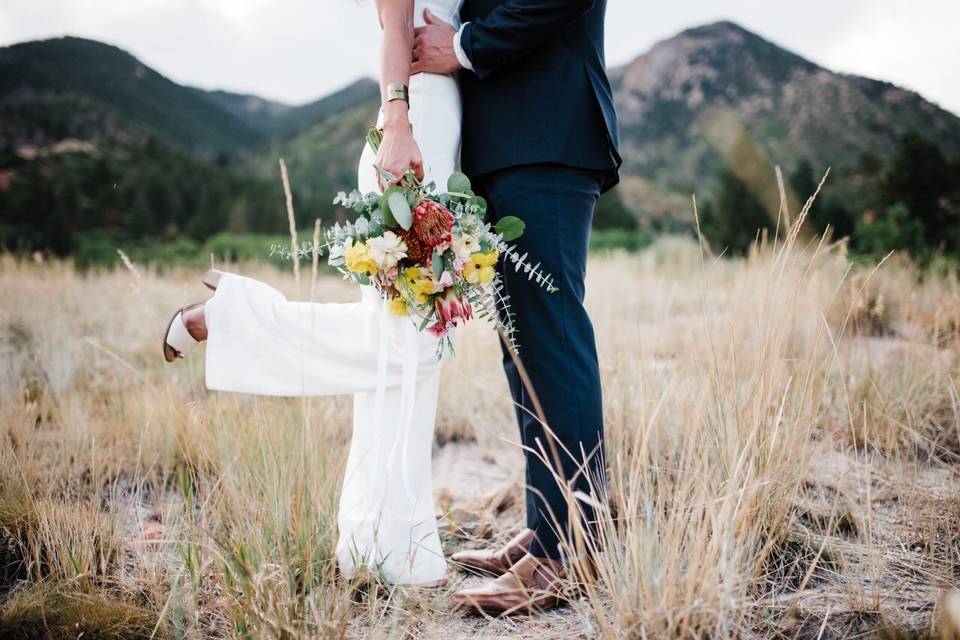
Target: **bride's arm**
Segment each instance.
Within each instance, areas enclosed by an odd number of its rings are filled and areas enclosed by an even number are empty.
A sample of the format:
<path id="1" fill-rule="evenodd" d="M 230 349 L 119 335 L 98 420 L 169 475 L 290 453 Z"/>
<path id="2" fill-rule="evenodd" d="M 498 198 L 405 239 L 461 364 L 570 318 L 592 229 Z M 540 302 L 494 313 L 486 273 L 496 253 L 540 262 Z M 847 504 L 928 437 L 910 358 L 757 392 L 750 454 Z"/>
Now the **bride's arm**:
<path id="1" fill-rule="evenodd" d="M 384 136 L 378 151 L 376 166 L 400 178 L 408 168 L 412 168 L 418 177 L 423 179 L 423 169 L 420 151 L 414 139 L 408 115 L 409 106 L 406 100 L 388 100 L 387 87 L 392 84 L 408 85 L 409 81 L 414 37 L 413 12 L 415 0 L 377 0 L 378 15 L 383 31 L 380 71 L 381 96 L 384 119 Z"/>

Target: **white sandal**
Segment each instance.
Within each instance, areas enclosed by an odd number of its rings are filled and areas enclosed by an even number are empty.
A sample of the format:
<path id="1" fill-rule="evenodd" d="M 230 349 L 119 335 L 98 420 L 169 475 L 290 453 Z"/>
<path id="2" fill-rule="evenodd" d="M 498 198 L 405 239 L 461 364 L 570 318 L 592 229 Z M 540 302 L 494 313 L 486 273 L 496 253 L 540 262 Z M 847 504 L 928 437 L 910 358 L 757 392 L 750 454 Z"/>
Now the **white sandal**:
<path id="1" fill-rule="evenodd" d="M 179 358 L 183 358 L 193 350 L 200 342 L 192 336 L 186 327 L 183 318 L 183 313 L 199 306 L 205 303 L 197 303 L 183 308 L 175 313 L 168 324 L 163 343 L 163 353 L 165 361 L 170 363 Z"/>

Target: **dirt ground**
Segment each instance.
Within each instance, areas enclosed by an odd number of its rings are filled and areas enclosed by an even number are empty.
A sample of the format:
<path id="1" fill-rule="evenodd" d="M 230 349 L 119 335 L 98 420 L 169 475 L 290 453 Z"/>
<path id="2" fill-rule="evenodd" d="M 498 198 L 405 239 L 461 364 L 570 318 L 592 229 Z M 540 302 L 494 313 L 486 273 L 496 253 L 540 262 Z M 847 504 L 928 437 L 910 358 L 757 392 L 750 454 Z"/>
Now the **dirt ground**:
<path id="1" fill-rule="evenodd" d="M 769 627 L 753 629 L 757 637 L 838 638 L 868 637 L 885 632 L 891 637 L 920 637 L 945 594 L 960 586 L 960 468 L 951 456 L 922 463 L 908 457 L 898 460 L 851 444 L 849 433 L 824 434 L 794 509 L 795 518 L 789 537 L 799 551 L 776 581 L 789 586 L 770 599 Z M 473 442 L 450 442 L 434 450 L 435 495 L 443 512 L 442 525 L 449 553 L 468 547 L 495 547 L 523 527 L 522 481 L 523 459 L 516 444 L 501 437 L 494 452 Z M 445 620 L 437 637 L 456 639 L 491 638 L 591 638 L 593 630 L 575 610 L 576 604 L 539 617 L 502 620 L 454 616 Z M 857 346 L 880 366 L 922 346 L 891 338 L 862 338 Z M 479 583 L 481 578 L 452 573 L 450 586 L 430 597 L 430 608 L 442 609 L 449 592 Z"/>

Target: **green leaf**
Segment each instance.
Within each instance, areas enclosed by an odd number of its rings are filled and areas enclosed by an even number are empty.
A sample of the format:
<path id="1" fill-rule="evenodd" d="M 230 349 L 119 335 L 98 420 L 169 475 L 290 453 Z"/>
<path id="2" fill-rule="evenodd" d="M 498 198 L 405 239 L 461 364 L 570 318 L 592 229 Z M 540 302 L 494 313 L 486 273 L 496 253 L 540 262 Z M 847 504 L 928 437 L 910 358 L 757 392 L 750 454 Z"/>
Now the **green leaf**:
<path id="1" fill-rule="evenodd" d="M 473 206 L 477 208 L 477 214 L 482 218 L 485 216 L 488 206 L 487 202 L 482 196 L 476 195 L 471 198 L 470 203 Z"/>
<path id="2" fill-rule="evenodd" d="M 438 280 L 442 274 L 444 269 L 444 261 L 441 255 L 435 252 L 432 257 L 432 270 L 434 275 Z"/>
<path id="3" fill-rule="evenodd" d="M 471 189 L 471 184 L 469 178 L 461 172 L 455 172 L 450 175 L 447 184 L 447 191 L 451 193 L 464 193 Z"/>
<path id="4" fill-rule="evenodd" d="M 509 242 L 515 240 L 523 235 L 525 228 L 525 224 L 521 219 L 514 216 L 504 216 L 498 220 L 495 226 L 496 231 L 503 236 L 504 241 Z"/>
<path id="5" fill-rule="evenodd" d="M 423 331 L 427 326 L 430 322 L 435 314 L 435 309 L 431 309 L 423 320 L 419 327 L 418 331 Z"/>
<path id="6" fill-rule="evenodd" d="M 398 226 L 397 222 L 394 218 L 389 208 L 383 200 L 378 208 L 378 210 L 382 213 L 384 221 L 385 226 L 390 227 L 394 227 Z"/>
<path id="7" fill-rule="evenodd" d="M 386 189 L 380 197 L 379 207 L 384 214 L 384 219 L 386 227 L 396 227 L 401 226 L 393 212 L 389 202 L 391 195 L 396 194 L 401 194 L 405 199 L 406 195 L 405 191 L 402 186 L 394 185 Z"/>
<path id="8" fill-rule="evenodd" d="M 389 209 L 397 224 L 405 230 L 409 230 L 412 225 L 412 214 L 410 206 L 407 201 L 406 194 L 402 188 L 397 188 L 394 190 L 389 190 L 385 195 Z"/>

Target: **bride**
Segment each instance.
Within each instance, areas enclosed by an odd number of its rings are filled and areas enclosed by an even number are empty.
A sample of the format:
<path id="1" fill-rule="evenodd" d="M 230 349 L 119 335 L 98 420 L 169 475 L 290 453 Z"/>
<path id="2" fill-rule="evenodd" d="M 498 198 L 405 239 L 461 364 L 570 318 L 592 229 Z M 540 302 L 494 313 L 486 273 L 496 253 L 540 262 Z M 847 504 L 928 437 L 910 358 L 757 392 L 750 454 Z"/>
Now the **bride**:
<path id="1" fill-rule="evenodd" d="M 431 477 L 431 455 L 439 380 L 436 338 L 417 330 L 409 319 L 390 315 L 375 290 L 364 286 L 359 303 L 321 304 L 288 301 L 280 292 L 261 282 L 238 275 L 211 271 L 202 280 L 215 293 L 208 301 L 180 309 L 170 321 L 163 343 L 164 357 L 169 363 L 185 356 L 202 341 L 206 341 L 206 386 L 213 390 L 280 396 L 314 396 L 353 393 L 354 397 L 353 433 L 339 507 L 337 557 L 341 571 L 350 576 L 363 566 L 378 572 L 388 581 L 399 584 L 436 585 L 445 582 L 446 566 L 437 529 Z M 358 189 L 364 193 L 383 189 L 376 166 L 397 177 L 411 167 L 420 179 L 443 186 L 458 164 L 461 132 L 461 104 L 456 80 L 450 75 L 421 73 L 411 76 L 415 27 L 422 27 L 425 8 L 457 28 L 461 0 L 376 0 L 383 35 L 380 69 L 382 104 L 378 122 L 385 134 L 377 153 L 365 146 L 358 167 Z"/>

